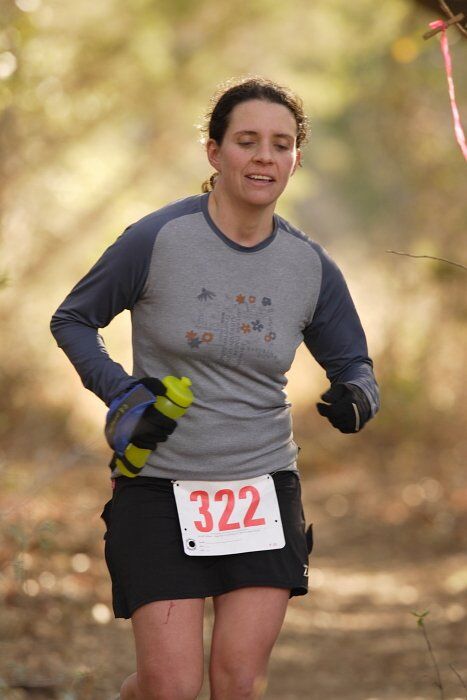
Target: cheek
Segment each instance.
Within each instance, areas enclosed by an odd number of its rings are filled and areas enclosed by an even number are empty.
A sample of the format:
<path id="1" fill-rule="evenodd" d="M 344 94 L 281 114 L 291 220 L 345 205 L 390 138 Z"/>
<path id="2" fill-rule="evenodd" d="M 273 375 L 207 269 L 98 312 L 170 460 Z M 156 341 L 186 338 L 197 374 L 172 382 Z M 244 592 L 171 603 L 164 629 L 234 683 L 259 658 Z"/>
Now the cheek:
<path id="1" fill-rule="evenodd" d="M 234 177 L 239 175 L 241 171 L 245 168 L 249 160 L 248 155 L 244 151 L 234 148 L 226 149 L 224 153 L 223 164 L 226 174 Z"/>
<path id="2" fill-rule="evenodd" d="M 233 170 L 238 171 L 242 171 L 246 166 L 248 162 L 248 157 L 242 152 L 234 152 L 231 157 L 231 165 Z"/>
<path id="3" fill-rule="evenodd" d="M 289 155 L 281 164 L 281 170 L 286 177 L 290 176 L 293 170 L 296 163 L 296 159 L 293 155 Z"/>

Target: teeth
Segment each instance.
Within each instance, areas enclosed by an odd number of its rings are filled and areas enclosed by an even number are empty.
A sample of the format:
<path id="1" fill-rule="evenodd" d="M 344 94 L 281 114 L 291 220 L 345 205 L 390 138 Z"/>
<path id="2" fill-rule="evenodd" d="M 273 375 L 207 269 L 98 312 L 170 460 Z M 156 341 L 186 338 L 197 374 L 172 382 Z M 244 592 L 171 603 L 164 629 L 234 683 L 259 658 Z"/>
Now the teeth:
<path id="1" fill-rule="evenodd" d="M 250 175 L 249 178 L 254 179 L 261 180 L 272 181 L 272 178 L 268 177 L 269 176 L 255 175 Z"/>

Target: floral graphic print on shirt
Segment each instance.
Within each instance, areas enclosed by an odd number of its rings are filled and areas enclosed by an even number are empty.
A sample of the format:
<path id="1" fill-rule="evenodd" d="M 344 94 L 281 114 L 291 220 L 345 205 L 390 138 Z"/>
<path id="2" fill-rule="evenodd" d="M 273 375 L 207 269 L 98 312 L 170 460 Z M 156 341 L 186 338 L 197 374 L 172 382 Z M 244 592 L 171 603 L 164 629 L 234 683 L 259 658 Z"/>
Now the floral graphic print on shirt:
<path id="1" fill-rule="evenodd" d="M 217 359 L 231 366 L 236 366 L 242 363 L 243 355 L 275 358 L 274 343 L 276 336 L 274 329 L 274 306 L 270 296 L 258 296 L 249 290 L 237 290 L 230 294 L 221 295 L 203 286 L 197 296 L 197 311 L 192 327 L 185 331 L 185 340 L 193 351 L 200 351 L 206 344 L 216 348 Z"/>

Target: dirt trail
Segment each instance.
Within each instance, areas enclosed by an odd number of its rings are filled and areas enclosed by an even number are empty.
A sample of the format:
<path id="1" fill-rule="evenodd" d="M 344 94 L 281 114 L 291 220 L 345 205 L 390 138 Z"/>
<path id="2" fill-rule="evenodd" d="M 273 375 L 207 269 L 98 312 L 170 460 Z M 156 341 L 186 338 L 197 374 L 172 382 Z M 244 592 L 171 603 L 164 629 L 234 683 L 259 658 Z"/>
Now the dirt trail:
<path id="1" fill-rule="evenodd" d="M 291 600 L 282 633 L 272 656 L 265 700 L 436 700 L 440 698 L 423 635 L 411 611 L 430 610 L 425 623 L 442 675 L 445 700 L 466 699 L 467 692 L 448 665 L 453 664 L 467 683 L 467 490 L 463 483 L 451 488 L 430 476 L 412 483 L 351 467 L 344 472 L 302 478 L 302 489 L 307 520 L 314 522 L 315 546 L 310 565 L 310 594 Z M 6 474 L 0 503 L 1 519 L 0 593 L 3 601 L 0 622 L 0 678 L 5 686 L 0 696 L 8 700 L 55 698 L 62 700 L 113 700 L 121 680 L 134 669 L 134 653 L 130 623 L 110 617 L 110 587 L 103 557 L 103 525 L 99 518 L 101 506 L 109 496 L 108 485 L 92 463 L 81 464 L 56 477 L 53 482 L 27 496 L 31 481 L 31 465 L 17 465 Z M 212 605 L 208 602 L 205 628 L 206 648 L 212 625 Z M 37 466 L 36 478 L 47 475 L 47 465 Z M 209 700 L 206 689 L 198 700 Z"/>

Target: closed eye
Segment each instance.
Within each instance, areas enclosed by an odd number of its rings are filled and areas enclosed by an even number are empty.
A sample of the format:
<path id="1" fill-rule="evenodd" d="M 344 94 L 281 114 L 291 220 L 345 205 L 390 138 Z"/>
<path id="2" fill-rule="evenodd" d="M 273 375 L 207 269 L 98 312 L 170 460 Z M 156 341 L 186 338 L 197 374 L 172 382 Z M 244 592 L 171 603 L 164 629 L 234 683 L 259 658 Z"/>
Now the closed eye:
<path id="1" fill-rule="evenodd" d="M 276 144 L 275 146 L 278 150 L 282 151 L 289 150 L 289 146 L 281 144 Z M 246 147 L 254 145 L 254 142 L 239 142 L 238 146 L 239 145 L 243 147 Z"/>

